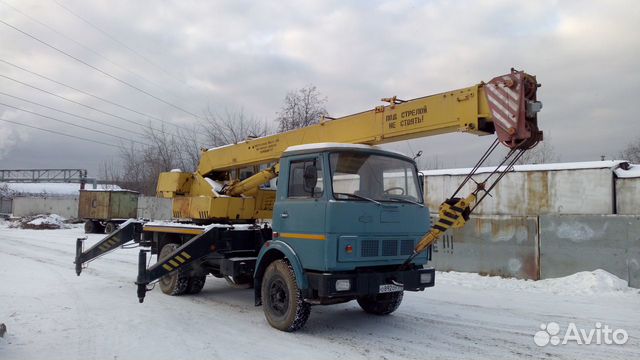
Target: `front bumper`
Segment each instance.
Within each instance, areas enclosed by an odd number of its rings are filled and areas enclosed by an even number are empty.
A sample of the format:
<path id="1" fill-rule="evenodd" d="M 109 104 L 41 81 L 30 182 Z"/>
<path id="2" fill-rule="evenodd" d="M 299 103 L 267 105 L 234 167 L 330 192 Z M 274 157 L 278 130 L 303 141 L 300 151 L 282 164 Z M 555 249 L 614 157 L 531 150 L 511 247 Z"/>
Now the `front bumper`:
<path id="1" fill-rule="evenodd" d="M 388 291 L 390 287 L 396 290 L 415 291 L 421 291 L 428 287 L 434 286 L 435 280 L 435 271 L 432 267 L 427 269 L 415 269 L 400 271 L 376 271 L 372 270 L 366 271 L 362 270 L 358 271 L 333 273 L 323 272 L 307 272 L 309 287 L 306 292 L 306 298 L 314 299 L 323 298 L 335 298 L 354 297 L 378 294 L 385 291 Z M 350 285 L 348 290 L 341 290 L 336 289 L 336 282 L 339 280 L 348 280 Z M 383 286 L 381 289 L 381 285 L 393 285 L 391 286 Z"/>

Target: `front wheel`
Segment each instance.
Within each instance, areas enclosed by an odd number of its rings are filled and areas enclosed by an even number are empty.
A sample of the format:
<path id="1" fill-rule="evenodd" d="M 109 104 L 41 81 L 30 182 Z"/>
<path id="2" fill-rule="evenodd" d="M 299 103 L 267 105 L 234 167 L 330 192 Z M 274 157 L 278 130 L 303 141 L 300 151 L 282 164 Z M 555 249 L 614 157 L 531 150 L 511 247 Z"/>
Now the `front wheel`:
<path id="1" fill-rule="evenodd" d="M 271 326 L 282 331 L 291 332 L 298 330 L 304 326 L 310 314 L 310 304 L 305 302 L 299 289 L 296 282 L 295 272 L 289 263 L 285 260 L 276 260 L 269 265 L 266 269 L 262 283 L 261 290 L 264 314 L 267 320 Z"/>
<path id="2" fill-rule="evenodd" d="M 365 312 L 377 315 L 387 315 L 392 313 L 397 310 L 401 303 L 403 298 L 403 293 L 402 291 L 396 292 L 364 296 L 357 298 L 357 301 L 360 306 Z"/>

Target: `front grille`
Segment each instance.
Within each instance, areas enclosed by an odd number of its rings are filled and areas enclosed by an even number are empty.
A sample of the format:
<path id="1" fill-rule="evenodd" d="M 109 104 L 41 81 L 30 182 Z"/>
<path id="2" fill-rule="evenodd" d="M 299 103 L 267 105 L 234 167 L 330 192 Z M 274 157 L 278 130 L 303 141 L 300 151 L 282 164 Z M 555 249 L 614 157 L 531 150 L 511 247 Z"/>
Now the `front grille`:
<path id="1" fill-rule="evenodd" d="M 397 256 L 398 244 L 397 240 L 383 240 L 382 243 L 382 256 Z"/>
<path id="2" fill-rule="evenodd" d="M 413 253 L 414 247 L 414 241 L 412 240 L 402 240 L 401 243 L 400 255 L 410 255 Z"/>
<path id="3" fill-rule="evenodd" d="M 393 257 L 409 255 L 413 253 L 414 247 L 414 240 L 406 239 L 399 240 L 397 239 L 362 239 L 360 242 L 360 257 L 366 258 L 382 256 L 385 257 Z"/>
<path id="4" fill-rule="evenodd" d="M 361 245 L 361 257 L 377 257 L 378 255 L 378 240 L 362 240 Z"/>

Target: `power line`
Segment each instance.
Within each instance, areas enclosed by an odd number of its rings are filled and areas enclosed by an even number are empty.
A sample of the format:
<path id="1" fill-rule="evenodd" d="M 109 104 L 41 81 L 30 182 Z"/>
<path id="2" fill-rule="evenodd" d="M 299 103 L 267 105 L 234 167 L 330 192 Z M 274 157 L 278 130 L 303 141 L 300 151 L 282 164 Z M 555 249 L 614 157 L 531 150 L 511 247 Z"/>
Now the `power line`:
<path id="1" fill-rule="evenodd" d="M 107 72 L 97 67 L 92 65 L 87 62 L 64 51 L 22 30 L 0 19 L 0 23 L 1 23 L 25 35 L 58 52 L 79 62 L 92 69 L 101 73 L 106 76 L 111 78 L 142 93 L 174 108 L 190 115 L 201 120 L 203 118 L 179 106 L 165 100 L 150 93 L 145 90 L 138 87 Z"/>
<path id="2" fill-rule="evenodd" d="M 32 85 L 13 78 L 2 74 L 0 74 L 0 77 L 13 81 L 20 84 L 42 92 L 46 93 L 50 95 L 64 100 L 90 109 L 99 112 L 103 114 L 117 118 L 130 123 L 135 124 L 139 126 L 146 127 L 147 125 L 116 115 L 79 102 L 65 97 Z M 162 130 L 154 128 L 149 125 L 150 129 L 166 133 Z"/>
<path id="3" fill-rule="evenodd" d="M 21 108 L 0 102 L 0 105 L 17 110 L 28 113 L 38 116 L 56 121 L 73 126 L 87 130 L 99 133 L 105 135 L 110 136 L 131 142 L 137 143 L 146 146 L 150 146 L 150 145 L 131 139 L 116 135 L 112 134 L 99 130 L 94 129 L 63 120 L 52 117 Z"/>
<path id="4" fill-rule="evenodd" d="M 107 103 L 118 107 L 152 119 L 160 121 L 164 124 L 166 123 L 164 120 L 149 114 L 143 113 L 136 110 L 101 97 L 53 79 L 46 76 L 27 69 L 23 67 L 13 63 L 6 60 L 0 59 L 0 63 L 1 62 L 19 69 L 23 71 L 28 73 L 59 85 L 86 95 L 100 100 Z M 178 125 L 172 123 L 168 123 L 179 129 L 186 131 L 190 131 L 190 130 Z M 154 129 L 154 130 L 161 131 L 161 130 Z"/>
<path id="5" fill-rule="evenodd" d="M 33 21 L 64 38 L 72 42 L 90 52 L 105 60 L 111 64 L 153 85 L 157 88 L 163 91 L 167 91 L 161 87 L 161 85 L 136 72 L 125 67 L 113 61 L 97 51 L 89 47 L 70 37 L 50 26 L 31 16 L 27 14 L 15 7 L 9 4 L 3 0 L 0 0 L 5 6 L 9 7 L 15 11 L 19 13 L 25 17 Z"/>
<path id="6" fill-rule="evenodd" d="M 157 68 L 163 73 L 174 80 L 179 82 L 187 86 L 192 87 L 182 80 L 174 76 L 167 70 L 139 52 L 126 44 L 85 18 L 73 11 L 56 0 L 53 0 L 57 5 L 72 15 L 85 23 L 116 43 L 128 50 L 142 59 L 149 64 Z"/>
<path id="7" fill-rule="evenodd" d="M 9 94 L 0 91 L 0 94 L 29 103 L 35 105 L 39 106 L 58 112 L 85 120 L 103 125 L 109 127 L 121 130 L 130 133 L 142 136 L 148 136 L 142 133 L 120 127 L 110 124 L 106 123 L 79 115 L 71 113 L 58 109 L 36 102 L 25 99 L 24 98 Z"/>
<path id="8" fill-rule="evenodd" d="M 98 99 L 102 101 L 118 107 L 152 119 L 164 122 L 164 120 L 149 114 L 143 113 L 112 101 L 93 94 L 74 87 L 58 81 L 43 75 L 27 69 L 11 62 L 1 59 L 0 58 L 0 62 L 4 63 L 41 78 L 73 90 L 94 98 Z M 182 128 L 177 125 L 171 124 L 179 128 Z"/>
<path id="9" fill-rule="evenodd" d="M 148 126 L 144 124 L 113 114 L 79 102 L 62 96 L 35 86 L 10 77 L 2 74 L 0 74 L 0 77 L 13 81 L 20 84 L 45 93 L 50 95 L 64 100 L 84 107 L 98 112 L 113 117 L 135 124 L 144 128 L 147 127 L 148 129 L 157 131 L 164 135 L 168 135 L 183 139 L 189 141 L 194 140 L 184 136 L 179 133 L 168 133 L 163 129 L 154 128 L 149 124 Z M 148 136 L 148 134 L 142 134 L 142 136 Z M 61 110 L 53 109 L 59 111 Z M 135 132 L 139 134 L 141 133 Z"/>
<path id="10" fill-rule="evenodd" d="M 0 121 L 2 121 L 22 126 L 47 132 L 52 133 L 59 135 L 77 139 L 90 142 L 96 144 L 100 144 L 108 146 L 117 148 L 121 148 L 120 146 L 95 140 L 93 140 L 81 137 L 60 132 L 53 130 L 38 127 L 6 119 L 0 117 Z"/>

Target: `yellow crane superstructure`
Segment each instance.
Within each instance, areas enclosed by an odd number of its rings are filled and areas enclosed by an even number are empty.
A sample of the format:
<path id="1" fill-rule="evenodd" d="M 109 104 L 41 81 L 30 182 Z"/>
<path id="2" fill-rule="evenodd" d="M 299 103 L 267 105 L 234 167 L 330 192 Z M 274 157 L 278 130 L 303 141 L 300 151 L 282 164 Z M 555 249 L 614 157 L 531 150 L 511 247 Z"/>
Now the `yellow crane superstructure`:
<path id="1" fill-rule="evenodd" d="M 279 174 L 278 160 L 287 148 L 295 145 L 325 142 L 376 145 L 454 132 L 463 132 L 478 135 L 488 135 L 496 133 L 500 142 L 512 149 L 526 149 L 535 145 L 543 137 L 537 126 L 536 114 L 542 106 L 536 99 L 537 83 L 535 77 L 520 71 L 512 70 L 510 74 L 499 76 L 486 83 L 482 82 L 468 87 L 405 101 L 395 97 L 382 99 L 387 105 L 339 118 L 323 118 L 318 124 L 282 133 L 206 150 L 202 152 L 198 168 L 195 173 L 175 172 L 165 172 L 160 175 L 157 188 L 157 196 L 173 199 L 173 217 L 180 219 L 187 219 L 204 223 L 214 221 L 249 222 L 259 219 L 271 219 L 276 191 L 260 188 Z M 267 168 L 243 180 L 239 180 L 239 169 L 250 167 L 256 169 L 261 165 Z"/>

